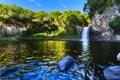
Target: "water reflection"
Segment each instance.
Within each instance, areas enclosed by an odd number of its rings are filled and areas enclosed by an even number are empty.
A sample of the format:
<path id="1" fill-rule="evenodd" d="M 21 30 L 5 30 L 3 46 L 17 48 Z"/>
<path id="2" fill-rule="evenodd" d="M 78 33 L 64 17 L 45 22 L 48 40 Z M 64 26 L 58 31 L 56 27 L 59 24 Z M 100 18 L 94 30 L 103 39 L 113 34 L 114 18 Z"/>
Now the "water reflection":
<path id="1" fill-rule="evenodd" d="M 81 60 L 85 61 L 83 62 L 88 64 L 86 65 L 90 64 L 90 61 L 89 61 L 91 58 L 89 48 L 89 41 L 82 41 L 82 55 L 83 59 Z"/>
<path id="2" fill-rule="evenodd" d="M 82 63 L 78 64 L 83 66 L 79 67 L 79 69 L 82 69 L 82 76 L 83 76 L 85 80 L 97 80 L 97 78 L 94 74 L 94 72 L 92 68 L 93 68 L 92 63 L 92 57 L 89 49 L 90 49 L 89 45 L 89 41 L 88 41 L 84 40 L 86 41 L 81 41 L 81 47 L 82 45 L 81 49 L 82 47 L 82 53 L 83 54 L 79 55 L 79 59 L 81 59 Z"/>
<path id="3" fill-rule="evenodd" d="M 11 61 L 17 61 L 24 62 L 25 60 L 24 61 L 24 56 L 27 56 L 29 53 L 27 49 L 27 45 L 22 43 L 18 44 L 19 43 L 15 43 L 9 42 L 11 43 L 3 42 L 5 43 L 1 43 L 0 52 L 0 67 L 5 65 L 9 65 L 9 64 L 13 62 Z"/>
<path id="4" fill-rule="evenodd" d="M 101 66 L 107 66 L 109 62 L 111 66 L 112 63 L 116 64 L 116 56 L 119 51 L 119 49 L 120 43 L 116 43 L 96 42 L 92 42 L 68 41 L 29 41 L 27 42 L 0 42 L 0 79 L 3 80 L 24 80 L 28 79 L 28 80 L 32 78 L 34 80 L 50 80 L 48 79 L 57 80 L 55 79 L 64 80 L 72 79 L 77 80 L 102 80 L 103 78 L 102 70 L 98 67 Z M 62 59 L 62 58 L 67 55 L 69 55 L 71 56 L 77 60 L 77 65 L 75 65 L 75 67 L 70 69 L 68 72 L 64 73 L 60 72 L 56 69 L 56 65 L 58 61 Z"/>
<path id="5" fill-rule="evenodd" d="M 37 51 L 39 51 L 39 56 L 40 55 L 42 55 L 38 57 L 37 55 L 36 57 L 37 59 L 43 57 L 46 61 L 49 57 L 49 59 L 54 61 L 55 60 L 59 61 L 59 60 L 65 56 L 67 54 L 66 50 L 65 46 L 66 48 L 66 42 L 60 41 L 55 41 L 57 42 L 53 41 L 34 41 L 36 42 L 32 42 L 28 43 L 28 45 L 31 50 L 30 49 L 31 52 L 34 51 L 34 53 L 38 53 Z"/>
<path id="6" fill-rule="evenodd" d="M 85 52 L 89 53 L 89 41 L 82 41 L 82 51 Z"/>

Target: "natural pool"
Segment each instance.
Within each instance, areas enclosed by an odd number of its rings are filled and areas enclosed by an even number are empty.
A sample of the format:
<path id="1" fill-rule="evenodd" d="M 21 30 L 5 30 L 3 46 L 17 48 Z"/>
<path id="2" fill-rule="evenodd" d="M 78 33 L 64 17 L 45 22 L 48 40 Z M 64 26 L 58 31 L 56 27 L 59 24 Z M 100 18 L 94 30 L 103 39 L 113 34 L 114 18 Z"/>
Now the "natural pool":
<path id="1" fill-rule="evenodd" d="M 10 42 L 6 42 L 4 41 L 0 42 L 0 80 L 102 80 L 104 79 L 103 74 L 103 69 L 109 66 L 115 65 L 119 65 L 119 63 L 118 61 L 117 63 L 116 56 L 120 50 L 120 42 L 108 42 L 96 41 L 92 41 L 88 43 L 84 43 L 80 41 L 52 41 L 48 40 L 50 41 L 26 41 Z M 66 72 L 59 72 L 56 67 L 57 62 L 58 62 L 65 56 L 66 56 L 68 55 L 72 56 L 76 61 L 77 59 L 77 64 L 69 70 Z"/>

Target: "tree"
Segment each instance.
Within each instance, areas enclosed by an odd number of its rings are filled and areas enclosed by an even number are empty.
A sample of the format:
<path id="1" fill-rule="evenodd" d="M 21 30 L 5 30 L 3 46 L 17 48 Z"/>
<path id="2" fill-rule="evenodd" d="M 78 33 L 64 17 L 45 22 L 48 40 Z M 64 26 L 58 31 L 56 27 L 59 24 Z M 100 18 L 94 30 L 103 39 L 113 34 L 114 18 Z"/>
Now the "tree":
<path id="1" fill-rule="evenodd" d="M 87 4 L 86 2 L 83 9 L 85 13 L 86 12 L 92 17 L 96 11 L 97 12 L 100 14 L 102 13 L 107 9 L 105 8 L 113 5 L 112 0 L 87 0 Z M 119 2 L 117 0 L 113 0 L 116 2 L 116 1 Z"/>
<path id="2" fill-rule="evenodd" d="M 35 19 L 34 17 L 33 21 L 38 22 L 42 22 L 48 19 L 47 18 L 48 13 L 44 12 L 45 11 L 41 11 L 39 12 L 35 12 Z"/>
<path id="3" fill-rule="evenodd" d="M 18 6 L 14 5 L 10 5 L 0 4 L 0 20 L 2 24 L 7 24 L 5 25 L 9 24 L 7 25 L 17 26 L 17 28 L 21 27 L 25 27 L 27 29 L 24 33 L 24 35 L 30 35 L 40 33 L 50 33 L 55 32 L 59 34 L 60 33 L 75 34 L 76 32 L 76 26 L 84 26 L 82 27 L 90 25 L 91 21 L 91 20 L 87 14 L 83 14 L 78 10 L 72 11 L 74 10 L 63 11 L 65 12 L 60 12 L 56 10 L 49 13 L 48 13 L 44 11 L 42 11 L 36 12 L 28 9 L 22 8 Z"/>
<path id="4" fill-rule="evenodd" d="M 59 11 L 56 10 L 52 11 L 50 14 L 49 12 L 48 19 L 49 20 L 53 23 L 56 24 L 58 24 L 58 20 L 59 22 L 58 18 L 61 14 Z"/>

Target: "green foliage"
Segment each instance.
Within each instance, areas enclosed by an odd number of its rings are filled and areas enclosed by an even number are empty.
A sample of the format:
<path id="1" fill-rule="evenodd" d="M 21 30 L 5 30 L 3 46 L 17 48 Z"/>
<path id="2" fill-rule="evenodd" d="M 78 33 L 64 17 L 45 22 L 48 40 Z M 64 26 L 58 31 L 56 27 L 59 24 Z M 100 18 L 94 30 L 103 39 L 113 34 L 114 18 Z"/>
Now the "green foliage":
<path id="1" fill-rule="evenodd" d="M 45 11 L 42 11 L 38 12 L 34 12 L 35 14 L 34 19 L 31 21 L 36 22 L 42 22 L 46 20 L 47 18 L 48 13 L 44 12 Z"/>
<path id="2" fill-rule="evenodd" d="M 92 17 L 96 11 L 100 14 L 104 12 L 106 9 L 107 8 L 110 6 L 117 4 L 117 5 L 120 4 L 120 0 L 87 0 L 87 3 L 85 3 L 83 10 L 86 12 Z"/>
<path id="3" fill-rule="evenodd" d="M 60 12 L 56 10 L 49 13 L 48 13 L 44 11 L 34 12 L 28 9 L 22 8 L 18 6 L 14 5 L 10 5 L 0 4 L 0 24 L 6 24 L 16 25 L 18 27 L 24 27 L 28 30 L 24 31 L 22 36 L 30 36 L 41 33 L 53 34 L 54 32 L 57 35 L 61 35 L 59 34 L 64 33 L 68 35 L 71 34 L 69 35 L 75 34 L 77 33 L 76 26 L 82 26 L 82 27 L 86 26 L 90 26 L 91 24 L 91 20 L 87 14 L 80 14 L 82 13 L 78 10 L 75 11 L 71 10 L 66 11 L 62 12 Z M 4 26 L 6 25 L 2 25 Z"/>
<path id="4" fill-rule="evenodd" d="M 23 32 L 23 36 L 32 36 L 32 35 L 40 32 L 41 30 L 41 28 L 37 26 L 38 27 L 31 27 L 27 29 L 28 30 Z"/>
<path id="5" fill-rule="evenodd" d="M 65 32 L 72 33 L 76 34 L 77 30 L 76 32 L 76 26 L 82 26 L 82 27 L 86 26 L 90 26 L 91 24 L 91 20 L 87 14 L 85 15 L 86 14 L 81 14 L 80 11 L 76 10 L 77 11 L 67 10 L 69 11 L 62 12 L 60 16 L 59 17 L 59 25 L 63 27 L 64 27 Z M 85 18 L 86 18 L 86 19 L 85 20 Z M 87 25 L 84 25 L 85 24 Z"/>
<path id="6" fill-rule="evenodd" d="M 40 33 L 44 33 L 45 32 L 50 34 L 50 33 L 55 31 L 58 30 L 58 26 L 57 26 L 54 24 L 49 23 L 51 22 L 45 21 L 40 25 L 42 26 L 37 25 L 39 26 L 34 26 L 30 27 L 25 31 L 23 32 L 23 36 L 33 36 L 35 34 Z"/>
<path id="7" fill-rule="evenodd" d="M 115 4 L 120 4 L 120 0 L 115 0 Z"/>
<path id="8" fill-rule="evenodd" d="M 28 9 L 24 9 L 18 6 L 14 5 L 9 5 L 11 6 L 8 5 L 0 4 L 0 17 L 3 17 L 1 18 L 6 19 L 12 21 L 14 18 L 14 20 L 23 21 L 23 22 L 26 21 L 31 21 L 33 19 L 34 13 L 33 11 L 32 13 L 32 11 Z"/>
<path id="9" fill-rule="evenodd" d="M 114 19 L 116 20 L 111 21 L 109 24 L 109 25 L 113 30 L 114 28 L 114 31 L 118 34 L 120 34 L 120 16 L 119 16 Z"/>
<path id="10" fill-rule="evenodd" d="M 53 23 L 57 24 L 58 22 L 58 16 L 62 15 L 61 14 L 59 11 L 55 10 L 56 11 L 52 11 L 50 14 L 49 12 L 48 19 L 49 20 Z"/>

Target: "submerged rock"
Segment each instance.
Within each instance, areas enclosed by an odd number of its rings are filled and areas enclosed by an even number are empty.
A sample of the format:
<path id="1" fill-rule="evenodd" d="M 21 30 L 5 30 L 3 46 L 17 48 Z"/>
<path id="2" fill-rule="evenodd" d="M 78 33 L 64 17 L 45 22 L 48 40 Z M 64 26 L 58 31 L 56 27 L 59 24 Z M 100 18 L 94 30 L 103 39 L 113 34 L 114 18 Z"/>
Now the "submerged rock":
<path id="1" fill-rule="evenodd" d="M 15 67 L 16 68 L 8 68 L 6 67 L 0 75 L 0 77 L 2 77 L 14 75 L 19 71 L 19 68 Z"/>
<path id="2" fill-rule="evenodd" d="M 59 70 L 60 71 L 65 72 L 63 71 L 67 71 L 70 67 L 74 65 L 76 61 L 74 60 L 75 59 L 70 56 L 67 56 L 62 59 L 62 60 L 58 62 L 57 66 Z"/>
<path id="3" fill-rule="evenodd" d="M 104 71 L 104 73 L 105 79 L 110 80 L 120 80 L 120 66 L 113 66 L 106 68 Z"/>

